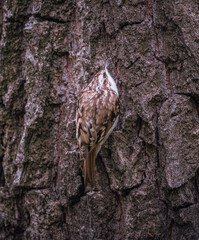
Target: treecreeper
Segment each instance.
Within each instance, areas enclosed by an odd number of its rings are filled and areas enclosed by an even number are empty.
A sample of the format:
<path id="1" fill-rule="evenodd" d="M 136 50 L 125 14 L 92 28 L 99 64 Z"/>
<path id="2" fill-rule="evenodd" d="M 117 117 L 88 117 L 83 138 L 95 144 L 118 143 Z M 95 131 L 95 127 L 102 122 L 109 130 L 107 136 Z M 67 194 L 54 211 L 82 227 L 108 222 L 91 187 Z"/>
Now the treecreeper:
<path id="1" fill-rule="evenodd" d="M 120 107 L 118 90 L 116 84 L 114 80 L 110 74 L 107 69 L 108 59 L 105 64 L 104 68 L 98 72 L 88 86 L 83 90 L 78 102 L 78 105 L 76 117 L 76 135 L 80 149 L 80 156 L 84 161 L 83 171 L 84 181 L 84 187 L 86 187 L 87 183 L 90 182 L 91 186 L 94 187 L 95 181 L 95 164 L 97 155 L 100 150 L 102 146 L 109 136 L 117 124 L 119 115 Z"/>

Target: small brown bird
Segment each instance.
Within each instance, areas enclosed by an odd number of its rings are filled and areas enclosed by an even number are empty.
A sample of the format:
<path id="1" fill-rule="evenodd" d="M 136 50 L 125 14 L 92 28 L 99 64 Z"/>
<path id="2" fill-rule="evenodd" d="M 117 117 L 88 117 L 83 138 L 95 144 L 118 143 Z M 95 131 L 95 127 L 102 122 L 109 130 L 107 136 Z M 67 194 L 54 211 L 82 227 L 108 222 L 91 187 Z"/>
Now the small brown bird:
<path id="1" fill-rule="evenodd" d="M 94 77 L 90 84 L 84 89 L 80 98 L 79 99 L 76 120 L 76 133 L 80 150 L 80 154 L 84 161 L 83 173 L 84 177 L 84 185 L 86 186 L 87 182 L 90 182 L 93 188 L 95 181 L 95 163 L 97 155 L 100 150 L 102 145 L 107 139 L 115 127 L 118 121 L 119 109 L 119 96 L 117 87 L 115 82 L 109 73 L 107 67 L 108 59 L 103 70 L 99 71 Z"/>

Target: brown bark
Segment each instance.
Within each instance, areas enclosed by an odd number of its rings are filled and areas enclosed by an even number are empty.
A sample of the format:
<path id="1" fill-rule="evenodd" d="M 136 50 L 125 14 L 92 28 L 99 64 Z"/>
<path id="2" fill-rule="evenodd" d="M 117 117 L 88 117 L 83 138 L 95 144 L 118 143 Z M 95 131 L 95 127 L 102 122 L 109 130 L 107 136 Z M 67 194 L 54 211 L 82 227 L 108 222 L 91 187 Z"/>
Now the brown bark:
<path id="1" fill-rule="evenodd" d="M 0 165 L 0 239 L 70 239 L 116 239 L 172 239 L 199 239 L 199 104 L 199 18 L 199 6 L 197 1 L 123 0 L 108 1 L 90 0 L 1 0 L 0 5 Z M 84 193 L 83 186 L 82 165 L 75 135 L 75 117 L 78 89 L 86 86 L 103 65 L 108 57 L 113 57 L 109 69 L 119 88 L 121 103 L 121 112 L 118 125 L 102 149 L 97 159 L 96 174 L 96 191 Z"/>

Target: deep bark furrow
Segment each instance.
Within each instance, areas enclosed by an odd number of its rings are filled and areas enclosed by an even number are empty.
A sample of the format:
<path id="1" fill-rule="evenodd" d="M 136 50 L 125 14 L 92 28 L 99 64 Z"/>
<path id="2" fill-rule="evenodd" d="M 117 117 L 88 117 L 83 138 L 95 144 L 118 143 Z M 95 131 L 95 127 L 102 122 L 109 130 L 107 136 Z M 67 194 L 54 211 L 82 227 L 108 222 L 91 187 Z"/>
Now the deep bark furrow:
<path id="1" fill-rule="evenodd" d="M 79 239 L 112 239 L 116 240 L 157 239 L 199 239 L 199 154 L 198 149 L 199 133 L 198 129 L 199 117 L 199 53 L 198 42 L 199 34 L 198 5 L 197 1 L 166 1 L 150 0 L 116 1 L 58 0 L 54 1 L 42 0 L 37 1 L 11 0 L 0 2 L 0 210 L 0 239 L 49 239 L 68 240 Z M 96 184 L 93 190 L 89 184 L 85 192 L 82 170 L 83 161 L 80 157 L 76 138 L 75 119 L 78 94 L 91 81 L 93 76 L 102 68 L 108 56 L 113 59 L 108 68 L 118 85 L 121 107 L 121 111 L 118 125 L 100 151 L 96 166 Z"/>

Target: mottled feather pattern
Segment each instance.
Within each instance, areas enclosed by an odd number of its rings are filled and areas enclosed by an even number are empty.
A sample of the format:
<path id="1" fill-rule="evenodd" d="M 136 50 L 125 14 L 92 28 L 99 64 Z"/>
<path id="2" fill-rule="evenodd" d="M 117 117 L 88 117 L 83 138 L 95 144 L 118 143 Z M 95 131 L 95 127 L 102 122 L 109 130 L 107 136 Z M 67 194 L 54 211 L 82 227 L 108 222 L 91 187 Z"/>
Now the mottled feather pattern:
<path id="1" fill-rule="evenodd" d="M 81 151 L 81 147 L 87 148 L 85 152 L 81 154 L 85 161 L 84 166 L 84 177 L 85 185 L 88 179 L 93 186 L 95 174 L 95 159 L 102 145 L 107 138 L 110 134 L 113 129 L 111 129 L 118 117 L 119 111 L 119 97 L 116 91 L 113 90 L 105 70 L 102 70 L 98 73 L 97 73 L 91 82 L 83 91 L 81 96 L 79 100 L 77 114 L 77 136 L 79 145 Z"/>

